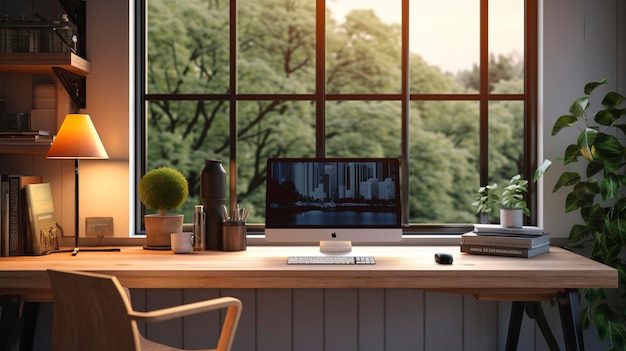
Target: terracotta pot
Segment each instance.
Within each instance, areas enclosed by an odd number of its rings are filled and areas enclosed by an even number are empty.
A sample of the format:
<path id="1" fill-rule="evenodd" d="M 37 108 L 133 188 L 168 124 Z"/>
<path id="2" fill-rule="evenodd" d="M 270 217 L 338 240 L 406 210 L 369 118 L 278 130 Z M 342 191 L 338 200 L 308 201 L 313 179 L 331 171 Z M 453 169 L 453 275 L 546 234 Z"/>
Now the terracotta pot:
<path id="1" fill-rule="evenodd" d="M 502 227 L 515 228 L 521 228 L 523 224 L 523 211 L 520 209 L 500 209 L 500 223 Z"/>
<path id="2" fill-rule="evenodd" d="M 154 214 L 149 215 L 144 215 L 146 235 L 146 248 L 161 249 L 169 249 L 171 246 L 171 239 L 170 234 L 184 231 L 183 230 L 183 226 L 184 214 L 168 214 L 164 215 Z"/>

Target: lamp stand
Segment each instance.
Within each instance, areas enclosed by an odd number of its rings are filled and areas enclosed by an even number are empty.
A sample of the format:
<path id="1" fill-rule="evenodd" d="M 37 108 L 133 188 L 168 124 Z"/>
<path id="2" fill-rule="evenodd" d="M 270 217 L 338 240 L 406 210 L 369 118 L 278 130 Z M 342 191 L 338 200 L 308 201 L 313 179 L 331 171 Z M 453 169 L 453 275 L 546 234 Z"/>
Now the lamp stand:
<path id="1" fill-rule="evenodd" d="M 48 252 L 51 253 L 72 252 L 72 256 L 76 256 L 79 251 L 98 252 L 118 252 L 121 250 L 118 248 L 89 248 L 81 249 L 79 246 L 79 159 L 75 157 L 74 161 L 75 165 L 75 193 L 74 191 L 75 199 L 75 245 L 74 249 L 55 250 Z"/>

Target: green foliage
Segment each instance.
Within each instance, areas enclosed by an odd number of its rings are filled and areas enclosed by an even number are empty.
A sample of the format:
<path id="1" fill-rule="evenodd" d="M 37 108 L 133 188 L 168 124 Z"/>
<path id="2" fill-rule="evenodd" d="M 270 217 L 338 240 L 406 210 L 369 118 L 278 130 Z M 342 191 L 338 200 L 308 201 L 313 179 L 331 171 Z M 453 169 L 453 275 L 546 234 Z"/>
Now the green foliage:
<path id="1" fill-rule="evenodd" d="M 370 10 L 358 10 L 350 12 L 345 21 L 338 21 L 328 10 L 326 32 L 325 82 L 316 82 L 315 2 L 307 0 L 240 0 L 237 9 L 237 65 L 231 69 L 229 31 L 229 2 L 225 0 L 152 0 L 148 2 L 147 86 L 148 94 L 179 94 L 180 99 L 170 100 L 150 99 L 146 107 L 148 168 L 163 166 L 178 168 L 189 181 L 189 198 L 180 209 L 190 219 L 194 204 L 199 203 L 200 172 L 206 159 L 223 159 L 225 169 L 231 173 L 230 160 L 236 158 L 236 188 L 236 201 L 255 208 L 250 223 L 264 222 L 266 160 L 270 157 L 311 157 L 316 155 L 316 139 L 323 139 L 327 157 L 401 157 L 403 135 L 401 116 L 403 107 L 400 102 L 387 100 L 383 94 L 400 94 L 402 86 L 401 25 L 384 23 Z M 478 181 L 480 127 L 478 101 L 436 101 L 420 100 L 409 103 L 410 124 L 407 129 L 409 148 L 409 209 L 411 222 L 470 223 L 476 219 L 471 204 Z M 490 154 L 490 179 L 500 182 L 521 171 L 523 149 L 523 103 L 515 100 L 489 103 Z M 478 71 L 464 72 L 467 82 L 427 62 L 418 53 L 412 53 L 409 62 L 411 94 L 474 94 L 479 85 L 474 84 Z M 523 61 L 510 55 L 490 57 L 490 91 L 499 95 L 523 92 Z M 319 84 L 324 84 L 326 93 L 358 96 L 350 101 L 326 100 L 323 106 L 312 100 Z M 250 96 L 231 105 L 223 96 L 230 91 L 230 78 L 237 78 L 237 93 Z M 321 125 L 315 117 L 318 108 L 324 108 L 325 119 Z M 231 155 L 231 143 L 235 138 L 237 155 Z M 234 110 L 236 114 L 235 123 L 230 124 Z M 249 97 L 259 94 L 258 101 Z"/>
<path id="2" fill-rule="evenodd" d="M 506 209 L 521 209 L 527 217 L 531 214 L 527 206 L 527 203 L 524 198 L 525 195 L 528 191 L 528 181 L 522 178 L 520 174 L 517 174 L 509 180 L 509 184 L 504 188 L 500 198 L 501 208 Z"/>
<path id="3" fill-rule="evenodd" d="M 521 209 L 526 216 L 530 216 L 530 211 L 525 200 L 525 195 L 528 191 L 528 181 L 522 178 L 520 174 L 518 174 L 509 179 L 508 184 L 503 188 L 501 193 L 497 192 L 498 186 L 496 182 L 492 184 L 480 187 L 477 195 L 472 205 L 476 207 L 476 213 L 490 214 L 497 207 L 504 209 Z"/>
<path id="4" fill-rule="evenodd" d="M 167 167 L 160 167 L 147 172 L 141 179 L 138 186 L 138 192 L 141 202 L 150 209 L 159 210 L 160 214 L 164 215 L 167 209 L 175 209 L 181 206 L 185 201 L 188 195 L 188 183 L 184 175 L 179 171 L 173 168 Z"/>
<path id="5" fill-rule="evenodd" d="M 496 194 L 497 185 L 496 183 L 488 185 L 479 188 L 476 200 L 472 205 L 476 207 L 476 213 L 480 213 L 489 214 L 498 206 L 499 201 L 499 197 L 497 193 Z"/>
<path id="6" fill-rule="evenodd" d="M 572 227 L 569 237 L 569 247 L 593 259 L 618 269 L 620 291 L 623 291 L 626 281 L 624 254 L 626 235 L 626 176 L 623 172 L 626 168 L 625 121 L 626 109 L 619 106 L 625 101 L 623 96 L 615 92 L 607 92 L 601 102 L 602 107 L 594 113 L 589 112 L 592 91 L 608 82 L 606 78 L 600 81 L 588 83 L 584 90 L 585 96 L 574 101 L 570 107 L 569 114 L 560 116 L 553 126 L 552 135 L 556 135 L 563 129 L 574 127 L 580 131 L 574 143 L 567 146 L 561 161 L 569 168 L 580 161 L 584 166 L 562 172 L 552 192 L 565 188 L 569 189 L 565 204 L 565 213 L 579 210 L 584 224 L 577 224 Z M 585 295 L 589 306 L 583 311 L 583 325 L 587 327 L 594 321 L 600 338 L 611 342 L 611 350 L 624 350 L 626 346 L 626 313 L 623 307 L 623 295 L 619 299 L 607 297 L 606 289 L 587 289 Z M 540 168 L 544 173 L 550 165 L 546 163 Z"/>

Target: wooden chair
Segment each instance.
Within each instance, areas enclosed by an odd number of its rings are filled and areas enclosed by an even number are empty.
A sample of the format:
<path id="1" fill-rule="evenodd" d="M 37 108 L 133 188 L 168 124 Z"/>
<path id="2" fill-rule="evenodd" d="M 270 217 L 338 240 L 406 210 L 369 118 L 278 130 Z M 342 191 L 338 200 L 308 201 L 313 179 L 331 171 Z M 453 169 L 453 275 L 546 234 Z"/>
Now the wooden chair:
<path id="1" fill-rule="evenodd" d="M 48 270 L 54 300 L 53 333 L 53 350 L 59 351 L 80 350 L 102 351 L 151 350 L 180 350 L 145 339 L 138 330 L 137 322 L 156 322 L 214 310 L 227 309 L 217 346 L 216 351 L 227 351 L 231 349 L 242 308 L 240 300 L 230 297 L 223 297 L 146 312 L 139 312 L 132 309 L 129 296 L 116 277 L 112 276 L 73 271 Z"/>

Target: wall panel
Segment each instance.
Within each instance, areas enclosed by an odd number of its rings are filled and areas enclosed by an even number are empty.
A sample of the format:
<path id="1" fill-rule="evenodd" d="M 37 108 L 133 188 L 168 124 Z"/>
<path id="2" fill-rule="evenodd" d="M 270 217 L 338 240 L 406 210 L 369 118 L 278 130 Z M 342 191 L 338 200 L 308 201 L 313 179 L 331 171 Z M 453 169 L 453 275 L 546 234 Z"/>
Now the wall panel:
<path id="1" fill-rule="evenodd" d="M 242 300 L 244 307 L 233 351 L 352 351 L 504 350 L 506 340 L 511 302 L 478 301 L 473 296 L 426 292 L 410 289 L 154 289 L 133 289 L 131 293 L 134 309 L 147 310 L 221 296 L 233 296 Z M 197 348 L 214 346 L 224 314 L 188 317 L 139 327 L 148 338 L 176 347 Z M 536 323 L 525 315 L 522 325 L 518 351 L 540 351 L 549 349 Z M 557 305 L 547 302 L 543 304 L 549 324 L 560 347 L 564 348 Z"/>

